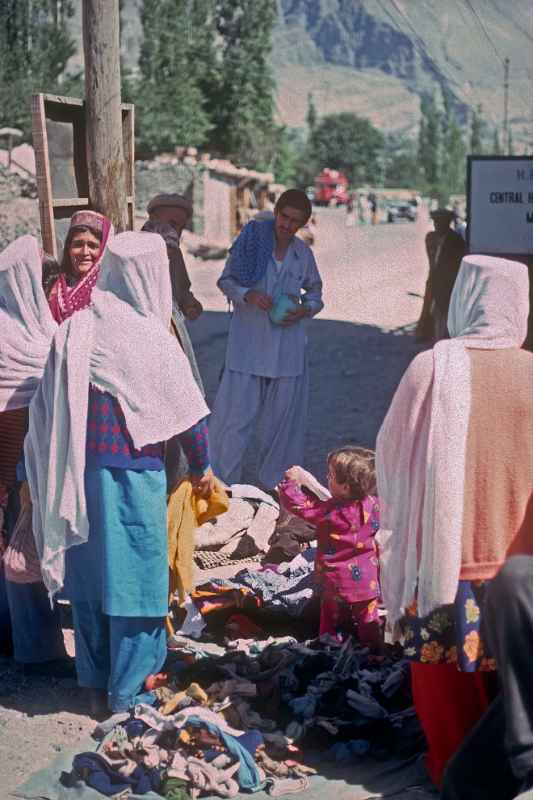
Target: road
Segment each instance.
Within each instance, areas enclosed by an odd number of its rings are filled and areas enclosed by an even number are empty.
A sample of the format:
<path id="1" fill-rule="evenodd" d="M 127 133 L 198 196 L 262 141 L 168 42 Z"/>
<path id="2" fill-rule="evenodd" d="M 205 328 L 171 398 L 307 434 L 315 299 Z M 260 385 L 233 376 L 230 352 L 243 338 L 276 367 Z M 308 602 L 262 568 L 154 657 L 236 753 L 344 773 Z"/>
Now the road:
<path id="1" fill-rule="evenodd" d="M 317 214 L 317 242 L 314 250 L 324 284 L 324 311 L 308 324 L 311 385 L 305 463 L 306 467 L 323 479 L 326 453 L 334 447 L 349 443 L 373 447 L 376 435 L 398 381 L 415 353 L 421 349 L 414 341 L 412 330 L 420 312 L 427 268 L 423 237 L 431 227 L 425 208 L 416 223 L 405 222 L 351 227 L 345 227 L 345 212 L 341 209 L 318 209 Z M 190 329 L 206 388 L 209 402 L 213 402 L 224 358 L 226 336 L 229 322 L 225 300 L 216 287 L 216 281 L 223 267 L 223 262 L 202 262 L 189 260 L 189 269 L 195 293 L 204 304 L 206 312 Z M 254 479 L 252 446 L 244 476 L 245 481 Z"/>

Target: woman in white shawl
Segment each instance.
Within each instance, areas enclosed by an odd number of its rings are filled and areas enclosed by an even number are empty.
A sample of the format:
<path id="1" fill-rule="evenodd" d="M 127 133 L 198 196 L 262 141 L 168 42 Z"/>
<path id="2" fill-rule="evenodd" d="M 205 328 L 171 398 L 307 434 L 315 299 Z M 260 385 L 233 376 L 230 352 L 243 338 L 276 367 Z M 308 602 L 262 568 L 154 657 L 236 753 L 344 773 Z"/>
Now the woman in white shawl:
<path id="1" fill-rule="evenodd" d="M 28 425 L 28 407 L 39 383 L 57 325 L 52 316 L 42 286 L 42 255 L 37 240 L 31 236 L 23 236 L 11 243 L 0 255 L 0 536 L 3 527 L 7 541 L 13 533 L 20 508 L 20 499 L 29 504 L 28 492 L 24 491 L 22 463 L 23 444 Z M 51 607 L 43 582 L 21 583 L 6 579 L 0 564 L 0 648 L 6 653 L 11 642 L 14 659 L 25 674 L 41 674 L 62 677 L 73 673 L 73 664 L 66 654 L 57 606 Z"/>
<path id="2" fill-rule="evenodd" d="M 208 411 L 182 350 L 170 333 L 171 293 L 167 256 L 163 240 L 155 234 L 122 233 L 109 243 L 90 306 L 64 323 L 55 336 L 41 383 L 30 407 L 30 427 L 25 446 L 26 467 L 34 506 L 34 533 L 44 580 L 51 597 L 65 585 L 73 607 L 78 683 L 91 690 L 92 711 L 101 713 L 105 702 L 112 711 L 125 711 L 133 704 L 146 676 L 159 671 L 166 657 L 164 618 L 167 612 L 168 584 L 166 529 L 166 484 L 163 460 L 163 444 L 177 433 L 187 454 L 196 485 L 205 493 L 212 487 L 205 418 Z"/>
<path id="3" fill-rule="evenodd" d="M 487 581 L 493 578 L 509 553 L 533 552 L 532 524 L 533 456 L 533 355 L 520 349 L 526 336 L 529 307 L 528 269 L 522 264 L 488 256 L 473 255 L 464 257 L 451 298 L 448 325 L 451 337 L 415 358 L 400 383 L 378 436 L 376 459 L 382 528 L 379 538 L 382 593 L 391 632 L 403 642 L 405 656 L 411 660 L 414 701 L 429 744 L 427 765 L 434 782 L 440 784 L 445 764 L 485 709 L 491 695 L 485 673 L 495 668 L 483 635 L 483 596 Z"/>

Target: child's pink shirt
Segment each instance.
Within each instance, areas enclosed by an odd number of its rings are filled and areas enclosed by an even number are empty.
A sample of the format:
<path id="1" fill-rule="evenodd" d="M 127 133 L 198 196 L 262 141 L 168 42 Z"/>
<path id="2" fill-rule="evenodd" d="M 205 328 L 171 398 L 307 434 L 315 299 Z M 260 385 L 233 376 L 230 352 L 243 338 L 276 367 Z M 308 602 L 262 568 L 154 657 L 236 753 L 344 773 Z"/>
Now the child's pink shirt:
<path id="1" fill-rule="evenodd" d="M 379 597 L 378 559 L 374 537 L 379 528 L 379 508 L 377 498 L 369 495 L 362 501 L 343 501 L 333 498 L 323 501 L 303 490 L 297 482 L 285 478 L 278 487 L 281 503 L 286 510 L 316 527 L 318 545 L 315 566 L 318 581 L 324 592 L 350 603 Z"/>

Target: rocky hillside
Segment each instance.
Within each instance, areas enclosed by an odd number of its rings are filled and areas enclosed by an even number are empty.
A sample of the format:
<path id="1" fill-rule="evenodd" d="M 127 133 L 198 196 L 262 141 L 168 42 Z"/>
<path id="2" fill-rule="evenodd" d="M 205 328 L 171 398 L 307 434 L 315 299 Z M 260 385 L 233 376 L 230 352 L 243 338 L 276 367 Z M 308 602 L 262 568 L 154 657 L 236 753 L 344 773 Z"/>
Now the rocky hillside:
<path id="1" fill-rule="evenodd" d="M 320 112 L 352 110 L 370 117 L 381 129 L 415 133 L 421 95 L 445 88 L 452 93 L 458 113 L 464 120 L 469 108 L 482 104 L 484 116 L 493 125 L 500 125 L 503 117 L 503 58 L 510 57 L 509 115 L 514 141 L 526 143 L 533 137 L 533 117 L 528 99 L 533 72 L 531 53 L 533 38 L 533 4 L 527 0 L 423 0 L 279 0 L 280 15 L 274 42 L 274 60 L 278 82 L 280 113 L 289 125 L 303 125 L 307 94 L 311 90 Z"/>
<path id="2" fill-rule="evenodd" d="M 509 115 L 514 142 L 522 148 L 533 139 L 533 110 L 528 100 L 533 74 L 533 3 L 529 0 L 278 0 L 279 18 L 274 33 L 273 63 L 278 84 L 278 109 L 280 120 L 291 127 L 304 127 L 308 93 L 312 92 L 319 114 L 350 110 L 368 117 L 384 131 L 416 135 L 421 95 L 445 88 L 451 92 L 459 116 L 466 120 L 469 109 L 482 103 L 484 116 L 491 125 L 501 125 L 503 116 L 503 58 L 510 57 Z M 128 67 L 135 68 L 141 34 L 139 10 L 143 0 L 122 0 L 122 23 L 124 59 Z M 73 21 L 73 34 L 81 41 L 81 19 L 79 14 Z"/>

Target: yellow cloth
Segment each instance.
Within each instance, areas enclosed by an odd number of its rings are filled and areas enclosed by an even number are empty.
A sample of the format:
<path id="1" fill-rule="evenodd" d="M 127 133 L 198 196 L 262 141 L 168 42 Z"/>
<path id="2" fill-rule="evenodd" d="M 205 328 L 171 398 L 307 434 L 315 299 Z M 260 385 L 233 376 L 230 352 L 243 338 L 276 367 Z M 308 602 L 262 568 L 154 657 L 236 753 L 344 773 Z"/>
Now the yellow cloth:
<path id="1" fill-rule="evenodd" d="M 191 683 L 188 689 L 174 694 L 159 710 L 163 715 L 168 715 L 174 713 L 183 699 L 189 697 L 196 701 L 196 705 L 208 705 L 208 696 L 199 684 L 195 683 Z"/>
<path id="2" fill-rule="evenodd" d="M 193 493 L 193 488 L 189 479 L 183 479 L 168 498 L 167 509 L 168 559 L 170 571 L 170 599 L 177 590 L 180 604 L 184 603 L 186 596 L 193 589 L 193 569 L 194 535 L 196 528 L 209 520 L 226 512 L 229 507 L 229 499 L 221 484 L 217 480 L 214 490 L 207 500 Z M 172 624 L 167 617 L 167 630 L 173 634 Z"/>

